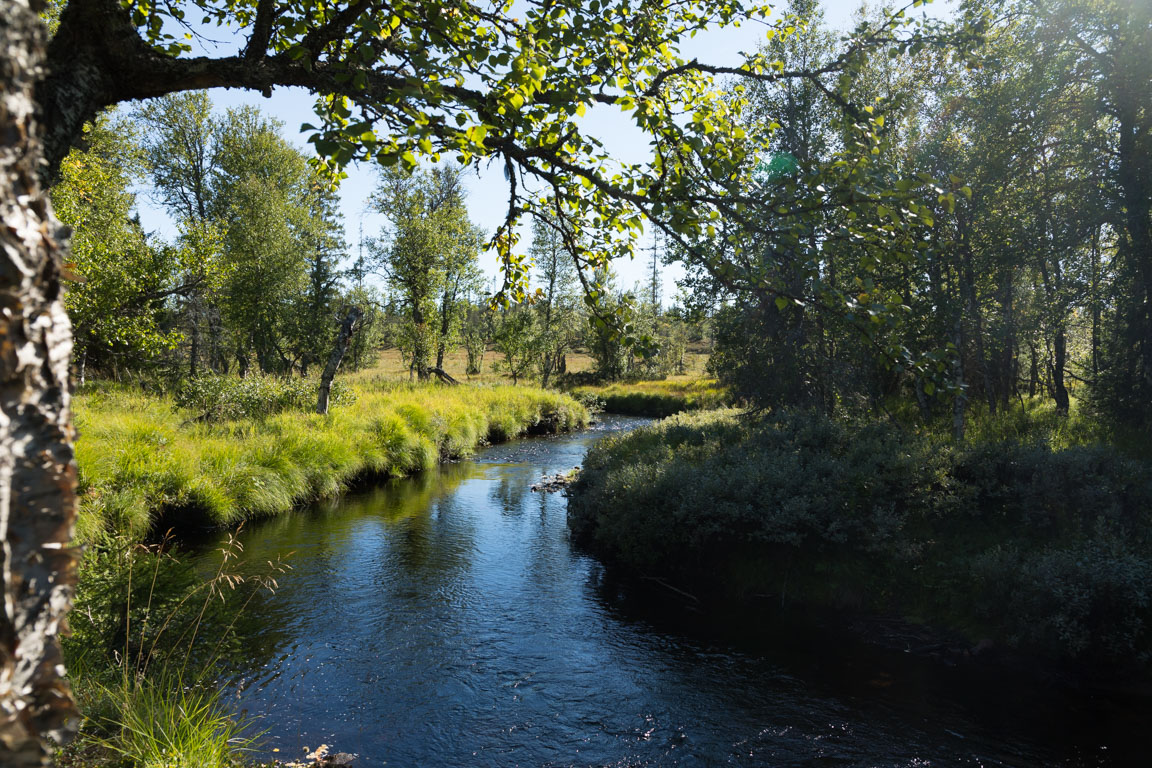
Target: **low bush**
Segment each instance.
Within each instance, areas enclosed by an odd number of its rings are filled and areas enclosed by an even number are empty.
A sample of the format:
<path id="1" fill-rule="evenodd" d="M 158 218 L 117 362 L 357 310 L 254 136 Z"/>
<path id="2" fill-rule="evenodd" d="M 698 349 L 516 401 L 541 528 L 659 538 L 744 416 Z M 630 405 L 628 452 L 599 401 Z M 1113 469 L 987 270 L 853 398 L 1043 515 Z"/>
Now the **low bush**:
<path id="1" fill-rule="evenodd" d="M 1053 655 L 1081 659 L 1150 661 L 1152 640 L 1152 468 L 1104 446 L 1076 446 L 1056 451 L 1047 443 L 995 442 L 956 447 L 884 424 L 852 425 L 805 413 L 783 413 L 756 419 L 731 410 L 678 416 L 633 433 L 606 438 L 590 450 L 570 502 L 569 521 L 575 537 L 622 567 L 737 597 L 769 593 L 817 603 L 890 611 Z"/>
<path id="2" fill-rule="evenodd" d="M 175 389 L 173 399 L 175 406 L 207 421 L 224 421 L 246 419 L 260 419 L 287 411 L 309 412 L 316 407 L 319 379 L 250 375 L 243 378 L 219 375 L 204 375 L 182 381 Z M 330 396 L 330 407 L 346 405 L 355 400 L 355 394 L 341 379 L 332 381 Z"/>

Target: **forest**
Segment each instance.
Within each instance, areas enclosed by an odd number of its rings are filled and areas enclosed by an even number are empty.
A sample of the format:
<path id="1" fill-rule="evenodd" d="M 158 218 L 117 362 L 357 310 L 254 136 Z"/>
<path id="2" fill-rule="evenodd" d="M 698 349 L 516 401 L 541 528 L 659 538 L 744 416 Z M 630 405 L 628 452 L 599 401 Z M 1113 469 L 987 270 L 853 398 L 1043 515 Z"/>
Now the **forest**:
<path id="1" fill-rule="evenodd" d="M 460 728 L 461 746 L 397 734 L 406 713 L 461 687 L 446 709 L 486 707 L 481 661 L 437 679 L 458 660 L 393 653 L 451 647 L 480 593 L 497 606 L 519 556 L 533 595 L 553 570 L 594 596 L 541 608 L 506 607 L 509 625 L 563 633 L 495 664 L 576 686 L 569 664 L 593 637 L 670 632 L 677 649 L 715 623 L 740 639 L 736 653 L 774 659 L 767 633 L 842 638 L 846 660 L 879 648 L 1006 679 L 1030 697 L 1052 688 L 1129 696 L 1060 753 L 1053 725 L 1022 727 L 1021 765 L 1074 764 L 1089 743 L 1122 764 L 1136 746 L 1117 734 L 1152 708 L 1152 10 L 1147 0 L 961 0 L 944 8 L 789 0 L 785 5 L 614 0 L 497 3 L 82 0 L 4 0 L 3 206 L 0 502 L 6 612 L 0 619 L 0 764 L 65 768 L 468 763 L 469 741 L 531 764 L 574 764 L 562 729 L 526 744 L 505 719 Z M 283 637 L 312 620 L 292 601 L 315 578 L 353 591 L 308 594 L 307 604 L 354 605 L 393 642 L 390 670 L 418 668 L 427 685 L 379 720 L 352 725 L 298 701 L 311 658 L 350 671 L 379 640 L 349 631 L 355 662 Z M 330 562 L 376 547 L 395 559 L 371 603 Z M 660 711 L 687 683 L 630 692 L 666 718 L 760 722 L 761 710 Z M 669 756 L 604 740 L 605 725 L 579 764 L 661 764 Z M 296 129 L 260 106 L 275 88 L 304 89 L 315 102 Z M 679 754 L 714 762 L 754 737 L 718 727 Z M 683 52 L 750 26 L 757 42 L 737 59 Z M 538 494 L 537 535 L 513 556 L 485 538 L 504 540 Z M 575 707 L 565 726 L 579 733 L 594 695 L 574 689 L 534 715 Z M 621 620 L 635 602 L 670 603 L 674 619 Z M 875 738 L 848 765 L 913 755 Z M 645 147 L 637 162 L 613 133 L 620 115 Z M 915 761 L 955 756 L 928 730 Z M 442 623 L 453 628 L 421 645 L 400 630 Z M 348 173 L 369 173 L 372 191 L 352 200 Z M 633 672 L 658 682 L 666 668 L 644 656 Z M 873 729 L 882 707 L 863 707 L 859 729 Z M 244 104 L 217 96 L 224 87 L 252 93 Z M 413 593 L 431 601 L 406 625 Z M 1066 716 L 1049 700 L 1040 719 Z"/>
<path id="2" fill-rule="evenodd" d="M 353 251 L 346 242 L 335 191 L 284 136 L 284 127 L 250 106 L 215 115 L 210 97 L 202 91 L 161 98 L 130 114 L 104 116 L 85 133 L 85 147 L 66 156 L 51 196 L 62 223 L 74 228 L 71 268 L 76 282 L 66 299 L 75 334 L 74 368 L 81 387 L 89 381 L 130 382 L 172 392 L 213 376 L 309 377 L 328 359 L 342 319 L 353 306 L 363 312 L 347 353 L 346 371 L 375 366 L 379 349 L 395 349 L 416 381 L 444 371 L 445 355 L 466 354 L 465 376 L 502 373 L 514 380 L 530 377 L 544 387 L 565 370 L 567 352 L 580 348 L 593 357 L 595 378 L 659 377 L 684 370 L 689 333 L 701 343 L 701 323 L 690 320 L 682 307 L 659 308 L 664 252 L 652 251 L 648 284 L 623 292 L 609 266 L 588 278 L 610 294 L 599 313 L 627 306 L 633 332 L 645 335 L 659 352 L 645 355 L 607 324 L 590 325 L 576 268 L 555 224 L 544 218 L 531 229 L 532 295 L 529 300 L 494 309 L 488 300 L 495 291 L 480 265 L 487 232 L 469 220 L 461 169 L 449 165 L 416 172 L 382 171 L 369 205 L 388 219 L 387 231 L 365 236 Z M 141 183 L 179 225 L 172 243 L 145 231 L 133 204 Z"/>

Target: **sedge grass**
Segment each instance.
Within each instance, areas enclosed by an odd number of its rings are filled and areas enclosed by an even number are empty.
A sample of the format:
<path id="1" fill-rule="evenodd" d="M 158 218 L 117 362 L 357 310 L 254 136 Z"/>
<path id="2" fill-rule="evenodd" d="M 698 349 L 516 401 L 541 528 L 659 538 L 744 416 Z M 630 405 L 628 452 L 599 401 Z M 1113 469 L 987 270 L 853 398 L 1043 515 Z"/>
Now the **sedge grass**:
<path id="1" fill-rule="evenodd" d="M 679 377 L 664 380 L 627 382 L 598 386 L 582 386 L 571 389 L 570 394 L 583 401 L 601 403 L 604 411 L 620 414 L 664 417 L 685 411 L 717 409 L 727 404 L 728 399 L 725 391 L 714 378 L 683 378 Z"/>
<path id="2" fill-rule="evenodd" d="M 128 688 L 109 689 L 105 691 L 117 713 L 109 721 L 111 735 L 94 739 L 95 744 L 135 768 L 235 768 L 252 748 L 253 737 L 247 734 L 245 723 L 233 716 L 222 704 L 219 691 L 213 687 L 189 687 L 170 682 L 145 679 Z"/>
<path id="3" fill-rule="evenodd" d="M 380 381 L 360 381 L 354 386 L 355 400 L 324 415 L 289 411 L 257 420 L 203 423 L 176 409 L 169 398 L 111 386 L 76 396 L 77 445 L 81 500 L 77 539 L 89 543 L 109 530 L 139 541 L 162 527 L 229 526 L 250 518 L 283 513 L 302 503 L 337 494 L 360 476 L 405 476 L 431 468 L 444 459 L 465 457 L 486 441 L 503 441 L 529 432 L 564 431 L 585 424 L 589 412 L 569 396 L 528 387 L 415 385 Z"/>

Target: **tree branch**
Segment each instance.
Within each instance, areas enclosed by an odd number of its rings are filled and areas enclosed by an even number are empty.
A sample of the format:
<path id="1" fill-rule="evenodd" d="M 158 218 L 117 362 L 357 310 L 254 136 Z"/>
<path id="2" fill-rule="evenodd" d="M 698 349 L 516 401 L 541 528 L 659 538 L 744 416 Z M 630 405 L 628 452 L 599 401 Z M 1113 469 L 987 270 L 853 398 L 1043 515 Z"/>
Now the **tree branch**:
<path id="1" fill-rule="evenodd" d="M 259 0 L 252 34 L 250 37 L 243 55 L 245 59 L 250 60 L 263 58 L 267 50 L 270 41 L 275 7 L 275 0 Z"/>

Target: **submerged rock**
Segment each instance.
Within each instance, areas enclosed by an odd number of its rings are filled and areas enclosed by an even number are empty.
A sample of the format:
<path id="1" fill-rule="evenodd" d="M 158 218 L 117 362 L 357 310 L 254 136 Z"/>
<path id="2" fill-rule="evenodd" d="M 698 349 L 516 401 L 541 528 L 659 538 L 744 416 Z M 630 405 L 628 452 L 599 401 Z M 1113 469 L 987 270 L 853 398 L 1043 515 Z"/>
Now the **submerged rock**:
<path id="1" fill-rule="evenodd" d="M 354 765 L 356 755 L 342 752 L 330 754 L 328 745 L 322 743 L 314 752 L 304 748 L 307 753 L 302 761 L 278 762 L 274 764 L 280 768 L 334 768 Z"/>
<path id="2" fill-rule="evenodd" d="M 552 476 L 546 475 L 542 477 L 540 481 L 532 485 L 530 489 L 533 492 L 555 492 L 565 488 L 575 481 L 580 467 L 574 467 L 566 473 L 558 473 Z"/>

